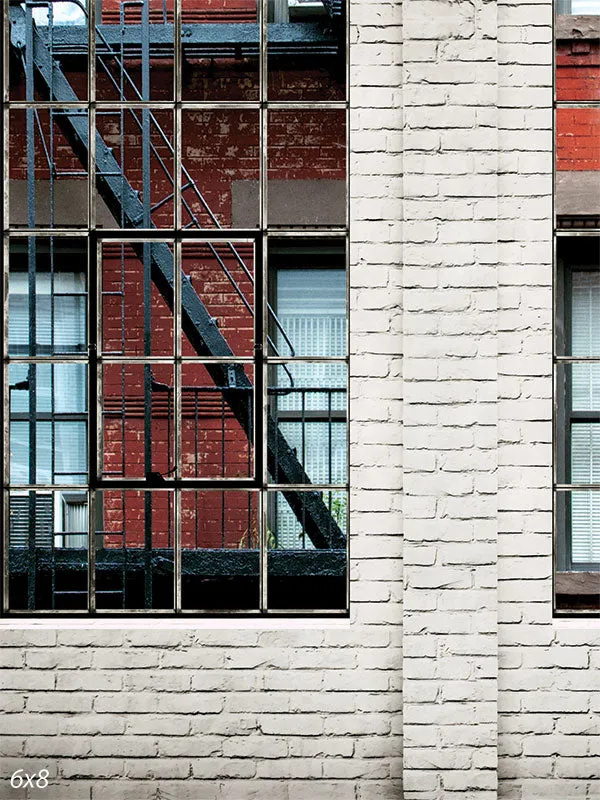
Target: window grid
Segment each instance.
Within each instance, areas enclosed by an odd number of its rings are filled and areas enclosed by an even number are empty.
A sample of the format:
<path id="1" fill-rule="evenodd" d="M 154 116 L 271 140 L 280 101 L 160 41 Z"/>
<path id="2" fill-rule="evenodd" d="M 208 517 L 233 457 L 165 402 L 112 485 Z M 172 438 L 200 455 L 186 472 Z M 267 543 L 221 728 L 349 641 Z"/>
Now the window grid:
<path id="1" fill-rule="evenodd" d="M 176 466 L 174 496 L 174 592 L 176 613 L 215 613 L 181 608 L 181 492 L 193 487 L 209 491 L 244 488 L 253 492 L 258 500 L 260 541 L 260 605 L 251 611 L 219 609 L 218 613 L 273 613 L 267 598 L 267 497 L 283 487 L 270 481 L 267 470 L 267 441 L 262 432 L 267 430 L 267 366 L 291 362 L 348 363 L 349 334 L 346 330 L 346 356 L 332 358 L 314 357 L 282 357 L 268 355 L 267 326 L 270 311 L 267 304 L 267 251 L 272 238 L 336 237 L 345 239 L 346 276 L 348 268 L 348 66 L 348 34 L 346 21 L 345 101 L 273 102 L 267 95 L 267 0 L 260 0 L 257 10 L 260 35 L 259 81 L 260 95 L 258 101 L 182 101 L 181 0 L 174 8 L 174 102 L 148 101 L 113 102 L 96 97 L 97 60 L 95 27 L 97 10 L 95 2 L 89 3 L 87 100 L 46 102 L 33 99 L 33 65 L 26 66 L 27 99 L 16 101 L 9 96 L 8 68 L 4 70 L 4 152 L 9 153 L 9 117 L 11 110 L 24 110 L 30 133 L 38 110 L 87 112 L 87 154 L 88 194 L 87 225 L 75 229 L 58 226 L 15 228 L 11 225 L 8 192 L 10 159 L 4 158 L 5 188 L 3 210 L 5 271 L 9 263 L 9 240 L 37 241 L 41 237 L 66 238 L 89 237 L 89 274 L 87 304 L 89 355 L 9 356 L 6 336 L 3 349 L 5 378 L 10 364 L 48 364 L 81 363 L 88 367 L 88 401 L 89 411 L 88 436 L 90 476 L 88 485 L 61 485 L 59 489 L 88 493 L 89 542 L 93 542 L 99 493 L 114 487 L 101 478 L 99 421 L 102 414 L 99 367 L 104 363 L 121 363 L 119 357 L 104 357 L 100 352 L 100 263 L 96 250 L 105 241 L 166 240 L 174 244 L 174 353 L 172 359 L 122 358 L 123 363 L 174 363 L 175 428 L 174 453 Z M 189 110 L 257 110 L 260 122 L 259 222 L 256 230 L 184 227 L 181 201 L 175 203 L 173 228 L 149 228 L 147 207 L 144 228 L 96 228 L 98 216 L 96 185 L 97 156 L 96 121 L 108 106 L 122 112 L 139 110 L 146 127 L 153 111 L 174 110 L 173 153 L 173 195 L 182 198 L 182 112 Z M 267 127 L 269 111 L 285 109 L 309 110 L 344 110 L 346 123 L 346 224 L 271 230 L 268 221 L 267 194 Z M 258 345 L 254 357 L 204 358 L 184 356 L 181 351 L 181 284 L 182 244 L 187 241 L 235 241 L 249 235 L 256 244 L 255 289 L 260 302 L 255 302 L 255 333 Z M 184 363 L 217 363 L 254 365 L 255 405 L 255 478 L 247 480 L 231 479 L 226 485 L 213 480 L 181 480 L 181 368 Z M 88 607 L 78 613 L 96 612 L 96 546 L 88 547 Z M 301 496 L 316 491 L 348 491 L 348 480 L 341 484 L 286 484 L 285 488 Z M 4 541 L 3 611 L 8 614 L 8 536 Z M 130 615 L 172 613 L 155 609 L 115 609 L 115 613 Z M 55 484 L 14 485 L 9 490 L 53 490 Z M 4 442 L 8 441 L 10 418 L 6 412 L 8 397 L 5 389 L 3 416 Z M 8 23 L 4 28 L 4 65 L 8 65 L 10 32 Z M 3 492 L 5 530 L 9 530 L 8 487 Z M 146 482 L 124 481 L 121 487 L 133 489 L 149 488 Z M 77 610 L 43 609 L 43 613 L 77 615 Z M 301 609 L 302 614 L 337 613 L 329 609 Z M 9 454 L 5 447 L 4 470 L 8 476 Z M 146 137 L 143 157 L 147 162 L 150 143 Z M 275 609 L 276 613 L 297 613 L 294 609 Z M 5 332 L 8 325 L 8 311 L 5 297 Z M 346 433 L 346 464 L 348 460 L 348 437 Z M 164 491 L 162 487 L 151 487 L 152 492 Z M 26 15 L 31 17 L 31 7 L 26 5 Z M 348 312 L 348 290 L 346 286 L 346 308 Z"/>
<path id="2" fill-rule="evenodd" d="M 554 615 L 598 615 L 598 608 L 574 603 L 570 596 L 574 591 L 568 584 L 571 576 L 579 573 L 581 580 L 576 581 L 584 595 L 600 595 L 600 561 L 595 557 L 597 550 L 590 539 L 588 551 L 594 558 L 584 561 L 583 527 L 589 522 L 590 533 L 598 533 L 597 509 L 600 498 L 600 482 L 595 479 L 596 468 L 591 469 L 593 454 L 590 449 L 590 469 L 588 480 L 581 480 L 583 463 L 581 449 L 585 432 L 591 430 L 588 420 L 597 424 L 600 419 L 598 412 L 577 410 L 575 370 L 591 369 L 600 362 L 600 352 L 591 356 L 573 350 L 571 313 L 574 296 L 571 279 L 573 270 L 577 269 L 577 258 L 570 254 L 584 241 L 596 241 L 600 235 L 598 216 L 577 214 L 560 216 L 557 209 L 558 157 L 559 113 L 571 109 L 599 109 L 600 102 L 596 100 L 576 100 L 560 96 L 557 75 L 557 50 L 555 37 L 553 52 L 553 151 L 554 191 L 553 216 L 554 262 L 553 399 L 553 507 L 554 529 Z M 585 13 L 568 0 L 556 0 L 555 19 L 559 15 Z M 598 270 L 600 266 L 584 262 L 581 269 Z M 596 14 L 598 10 L 594 8 L 588 12 Z"/>

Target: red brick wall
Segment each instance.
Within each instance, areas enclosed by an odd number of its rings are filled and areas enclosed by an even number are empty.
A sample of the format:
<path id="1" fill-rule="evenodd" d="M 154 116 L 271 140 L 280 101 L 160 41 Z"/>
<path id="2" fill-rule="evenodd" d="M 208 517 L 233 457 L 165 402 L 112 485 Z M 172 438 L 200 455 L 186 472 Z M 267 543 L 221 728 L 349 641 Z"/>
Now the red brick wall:
<path id="1" fill-rule="evenodd" d="M 559 108 L 556 113 L 557 148 L 556 153 L 556 165 L 558 170 L 600 170 L 600 109 L 594 108 Z"/>
<path id="2" fill-rule="evenodd" d="M 582 41 L 558 41 L 556 49 L 556 92 L 558 101 L 585 101 L 600 100 L 600 42 L 586 40 Z"/>
<path id="3" fill-rule="evenodd" d="M 600 170 L 600 109 L 582 108 L 559 108 L 556 113 L 556 170 Z M 600 100 L 600 43 L 595 40 L 558 41 L 556 52 L 556 92 L 558 100 L 576 103 Z"/>

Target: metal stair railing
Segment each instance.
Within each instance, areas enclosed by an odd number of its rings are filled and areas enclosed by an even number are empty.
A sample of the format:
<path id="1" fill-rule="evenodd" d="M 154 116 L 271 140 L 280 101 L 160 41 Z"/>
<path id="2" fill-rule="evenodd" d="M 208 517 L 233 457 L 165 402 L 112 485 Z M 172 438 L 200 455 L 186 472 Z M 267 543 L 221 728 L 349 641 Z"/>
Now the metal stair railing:
<path id="1" fill-rule="evenodd" d="M 11 46 L 21 54 L 28 72 L 35 71 L 51 100 L 60 103 L 77 102 L 78 98 L 30 18 L 31 30 L 26 31 L 26 11 L 20 6 L 11 6 L 9 10 L 11 27 Z M 149 208 L 144 207 L 137 193 L 129 183 L 110 149 L 96 130 L 95 139 L 98 190 L 115 219 L 123 218 L 127 228 L 139 228 L 147 221 Z M 189 277 L 181 273 L 182 329 L 198 355 L 230 359 L 234 354 L 193 287 Z M 346 538 L 318 491 L 283 490 L 286 500 L 314 546 L 319 549 L 345 548 Z M 271 474 L 278 475 L 279 483 L 309 485 L 311 480 L 269 413 L 267 417 L 267 465 Z M 173 311 L 175 278 L 173 255 L 166 242 L 142 242 L 131 244 L 150 271 L 151 278 L 169 308 Z M 245 401 L 240 402 L 240 388 L 253 388 L 242 365 L 209 363 L 206 367 L 215 385 L 231 387 L 223 390 L 223 396 L 249 439 L 252 426 Z M 78 159 L 86 165 L 90 145 L 87 116 L 78 109 L 67 109 L 57 117 L 57 123 Z M 25 50 L 27 43 L 32 62 L 28 64 Z"/>

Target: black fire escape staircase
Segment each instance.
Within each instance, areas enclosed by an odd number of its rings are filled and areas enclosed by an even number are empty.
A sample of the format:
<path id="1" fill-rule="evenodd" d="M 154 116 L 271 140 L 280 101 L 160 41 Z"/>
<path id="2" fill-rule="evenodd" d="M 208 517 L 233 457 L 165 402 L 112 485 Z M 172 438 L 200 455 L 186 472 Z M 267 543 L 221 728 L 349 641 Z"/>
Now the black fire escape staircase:
<path id="1" fill-rule="evenodd" d="M 113 154 L 97 131 L 95 141 L 96 177 L 98 192 L 116 219 L 122 221 L 124 228 L 152 227 L 148 210 L 128 181 Z M 59 103 L 77 102 L 78 98 L 34 23 L 31 30 L 26 30 L 26 13 L 20 5 L 10 5 L 11 47 L 18 53 L 23 51 L 29 37 L 29 48 L 33 53 L 33 65 L 37 85 L 47 99 Z M 188 278 L 182 270 L 181 277 L 182 328 L 197 354 L 202 357 L 231 358 L 234 354 Z M 282 491 L 287 502 L 316 549 L 346 549 L 346 539 L 319 491 Z M 216 386 L 223 387 L 223 395 L 233 414 L 249 438 L 252 434 L 247 396 L 252 385 L 241 365 L 208 363 L 206 367 Z M 279 430 L 274 419 L 267 415 L 267 468 L 280 485 L 310 484 L 310 480 L 295 453 Z M 173 311 L 175 278 L 173 253 L 164 241 L 138 244 L 140 258 L 149 259 L 152 279 L 169 308 Z M 74 109 L 56 116 L 64 136 L 83 165 L 88 165 L 89 141 L 87 115 Z"/>

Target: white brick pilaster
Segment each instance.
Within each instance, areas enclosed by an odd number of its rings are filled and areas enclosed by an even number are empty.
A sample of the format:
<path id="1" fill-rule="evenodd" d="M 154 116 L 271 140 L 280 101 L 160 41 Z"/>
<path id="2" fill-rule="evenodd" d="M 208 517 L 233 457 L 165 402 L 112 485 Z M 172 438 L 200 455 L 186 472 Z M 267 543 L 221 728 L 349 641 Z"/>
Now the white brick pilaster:
<path id="1" fill-rule="evenodd" d="M 497 798 L 497 339 L 497 190 L 498 144 L 496 3 L 410 0 L 404 4 L 403 107 L 404 111 L 403 330 L 404 352 L 404 632 L 403 636 L 404 784 L 406 800 L 447 798 L 452 792 L 462 797 Z"/>

